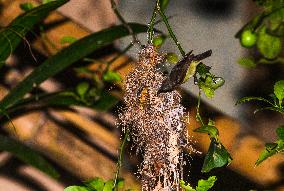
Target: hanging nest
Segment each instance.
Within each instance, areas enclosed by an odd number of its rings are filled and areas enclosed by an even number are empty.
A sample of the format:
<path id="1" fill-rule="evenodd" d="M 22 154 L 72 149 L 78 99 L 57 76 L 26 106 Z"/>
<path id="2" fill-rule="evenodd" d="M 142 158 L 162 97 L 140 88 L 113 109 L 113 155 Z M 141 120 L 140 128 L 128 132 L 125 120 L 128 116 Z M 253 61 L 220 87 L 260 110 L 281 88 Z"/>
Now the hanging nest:
<path id="1" fill-rule="evenodd" d="M 185 108 L 180 104 L 181 98 L 180 94 L 175 90 L 165 93 L 157 93 L 166 77 L 158 70 L 157 65 L 164 61 L 163 56 L 158 53 L 153 45 L 148 45 L 140 51 L 138 61 L 135 68 L 128 75 L 125 82 L 125 91 L 124 100 L 126 107 L 119 117 L 124 129 L 128 128 L 132 139 L 137 147 L 137 151 L 143 153 L 144 158 L 138 172 L 140 174 L 142 182 L 142 190 L 149 191 L 162 191 L 179 190 L 179 183 L 183 175 L 182 167 L 183 163 L 182 147 L 185 146 L 185 138 L 187 133 L 185 123 L 183 119 Z"/>

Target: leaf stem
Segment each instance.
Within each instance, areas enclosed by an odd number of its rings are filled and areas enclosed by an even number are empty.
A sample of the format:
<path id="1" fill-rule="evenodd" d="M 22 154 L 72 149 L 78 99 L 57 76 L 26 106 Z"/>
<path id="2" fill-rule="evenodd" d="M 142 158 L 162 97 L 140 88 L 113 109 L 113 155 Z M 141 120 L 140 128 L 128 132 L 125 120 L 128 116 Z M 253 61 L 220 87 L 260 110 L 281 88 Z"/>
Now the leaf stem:
<path id="1" fill-rule="evenodd" d="M 119 153 L 119 157 L 117 162 L 116 171 L 115 175 L 113 189 L 114 187 L 116 191 L 117 187 L 116 185 L 119 177 L 121 167 L 122 167 L 123 158 L 125 146 L 129 135 L 129 130 L 126 130 L 125 135 L 121 143 L 119 150 L 120 150 Z"/>
<path id="2" fill-rule="evenodd" d="M 185 52 L 181 46 L 174 33 L 169 23 L 167 18 L 162 10 L 160 6 L 160 4 L 159 0 L 157 0 L 156 8 L 163 20 L 166 26 L 171 37 L 175 43 L 178 48 L 180 52 L 183 57 L 186 55 Z"/>

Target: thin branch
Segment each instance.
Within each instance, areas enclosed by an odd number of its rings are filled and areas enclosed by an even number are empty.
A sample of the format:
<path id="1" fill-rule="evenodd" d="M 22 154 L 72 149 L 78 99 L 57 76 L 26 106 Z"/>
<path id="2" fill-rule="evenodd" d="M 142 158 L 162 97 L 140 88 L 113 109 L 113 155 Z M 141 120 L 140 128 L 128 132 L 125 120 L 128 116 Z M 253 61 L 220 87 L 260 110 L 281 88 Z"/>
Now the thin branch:
<path id="1" fill-rule="evenodd" d="M 133 40 L 132 41 L 133 44 L 138 43 L 136 44 L 141 45 L 141 43 L 138 39 L 136 35 L 133 31 L 131 27 L 129 25 L 125 20 L 118 10 L 117 8 L 117 4 L 116 4 L 115 0 L 110 0 L 111 4 L 111 6 L 114 12 L 118 18 L 121 23 L 126 27 L 132 37 Z"/>
<path id="2" fill-rule="evenodd" d="M 157 15 L 157 7 L 156 5 L 153 11 L 149 25 L 148 32 L 147 30 L 148 36 L 148 44 L 152 44 L 153 43 L 154 31 L 155 20 Z"/>
<path id="3" fill-rule="evenodd" d="M 166 26 L 171 37 L 175 43 L 183 57 L 186 55 L 185 51 L 184 51 L 176 37 L 169 23 L 167 18 L 164 13 L 161 9 L 160 5 L 159 0 L 157 0 L 157 2 L 156 6 L 157 10 L 162 18 Z"/>
<path id="4" fill-rule="evenodd" d="M 115 175 L 113 188 L 115 188 L 116 190 L 117 186 L 116 185 L 119 177 L 121 166 L 122 168 L 123 158 L 125 146 L 129 135 L 129 130 L 126 130 L 125 135 L 121 144 L 120 147 L 119 157 L 117 163 L 116 171 Z"/>

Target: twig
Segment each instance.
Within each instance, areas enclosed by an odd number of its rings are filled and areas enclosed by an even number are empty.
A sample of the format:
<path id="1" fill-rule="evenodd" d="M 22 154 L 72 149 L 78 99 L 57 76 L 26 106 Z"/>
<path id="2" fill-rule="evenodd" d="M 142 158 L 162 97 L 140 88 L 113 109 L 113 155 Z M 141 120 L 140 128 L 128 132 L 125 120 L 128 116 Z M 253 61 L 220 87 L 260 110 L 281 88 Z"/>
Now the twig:
<path id="1" fill-rule="evenodd" d="M 115 175 L 113 188 L 117 189 L 115 188 L 118 188 L 116 186 L 120 172 L 120 170 L 122 166 L 124 152 L 125 146 L 126 143 L 129 135 L 129 130 L 126 130 L 125 135 L 122 142 L 121 143 L 120 148 L 119 157 L 117 162 L 116 171 Z"/>
<path id="2" fill-rule="evenodd" d="M 153 43 L 154 31 L 154 27 L 155 21 L 157 14 L 157 7 L 156 5 L 153 11 L 149 25 L 148 32 L 147 30 L 148 36 L 148 44 L 152 44 Z"/>
<path id="3" fill-rule="evenodd" d="M 133 31 L 132 29 L 122 16 L 119 11 L 118 12 L 117 6 L 114 0 L 110 0 L 111 4 L 111 6 L 114 12 L 122 24 L 126 27 L 129 32 L 129 33 L 132 37 L 133 41 L 131 42 L 134 44 L 136 43 L 141 46 L 141 42 L 138 39 L 136 35 Z"/>
<path id="4" fill-rule="evenodd" d="M 166 26 L 171 37 L 175 43 L 183 57 L 186 55 L 185 51 L 184 51 L 176 37 L 169 23 L 167 18 L 162 10 L 161 11 L 159 0 L 157 0 L 156 4 L 156 8 L 163 20 Z"/>

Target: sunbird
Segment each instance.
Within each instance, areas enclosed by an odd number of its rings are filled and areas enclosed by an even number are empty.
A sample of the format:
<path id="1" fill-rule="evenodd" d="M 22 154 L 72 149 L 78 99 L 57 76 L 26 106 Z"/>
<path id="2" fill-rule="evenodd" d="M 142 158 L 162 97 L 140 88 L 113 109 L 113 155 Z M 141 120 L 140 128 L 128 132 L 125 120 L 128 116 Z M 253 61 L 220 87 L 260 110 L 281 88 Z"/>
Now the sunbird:
<path id="1" fill-rule="evenodd" d="M 192 50 L 184 56 L 184 58 L 179 61 L 173 68 L 168 76 L 162 83 L 162 84 L 157 93 L 163 93 L 172 91 L 179 85 L 183 83 L 189 79 L 190 77 L 194 76 L 196 72 L 196 68 L 201 61 L 202 60 L 212 55 L 212 50 L 209 50 L 205 52 L 197 55 L 192 54 Z"/>

